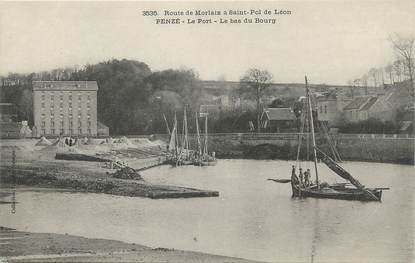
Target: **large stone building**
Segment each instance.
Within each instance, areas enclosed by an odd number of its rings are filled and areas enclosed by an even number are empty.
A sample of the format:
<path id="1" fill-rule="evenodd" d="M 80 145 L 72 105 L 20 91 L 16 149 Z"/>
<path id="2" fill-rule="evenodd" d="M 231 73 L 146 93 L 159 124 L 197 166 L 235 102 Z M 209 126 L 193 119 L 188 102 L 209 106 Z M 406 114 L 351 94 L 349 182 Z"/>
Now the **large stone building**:
<path id="1" fill-rule="evenodd" d="M 34 124 L 38 136 L 97 136 L 97 94 L 98 86 L 96 81 L 33 81 L 33 102 Z"/>

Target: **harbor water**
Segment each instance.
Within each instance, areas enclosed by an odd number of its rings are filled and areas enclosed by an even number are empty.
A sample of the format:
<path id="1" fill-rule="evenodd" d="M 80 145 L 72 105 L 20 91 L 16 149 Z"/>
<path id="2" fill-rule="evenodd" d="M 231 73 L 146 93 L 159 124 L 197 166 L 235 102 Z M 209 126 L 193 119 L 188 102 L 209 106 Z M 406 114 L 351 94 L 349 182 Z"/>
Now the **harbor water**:
<path id="1" fill-rule="evenodd" d="M 357 162 L 347 162 L 342 165 L 363 184 L 372 187 L 391 187 L 383 195 L 382 202 L 366 202 L 319 199 L 291 199 L 291 184 L 281 184 L 266 180 L 269 178 L 290 178 L 292 162 L 281 161 L 233 160 L 220 160 L 216 166 L 208 167 L 185 166 L 176 168 L 161 166 L 142 172 L 144 179 L 153 183 L 173 185 L 220 191 L 220 197 L 202 198 L 153 200 L 144 198 L 115 196 L 110 195 L 59 191 L 53 189 L 17 188 L 14 195 L 16 204 L 0 203 L 0 225 L 24 231 L 67 234 L 118 240 L 150 246 L 189 250 L 270 262 L 414 262 L 414 196 L 415 182 L 413 166 Z M 344 182 L 320 163 L 320 181 L 335 182 Z M 1 188 L 3 194 L 13 190 L 9 188 Z M 12 197 L 6 194 L 1 201 L 6 201 Z"/>

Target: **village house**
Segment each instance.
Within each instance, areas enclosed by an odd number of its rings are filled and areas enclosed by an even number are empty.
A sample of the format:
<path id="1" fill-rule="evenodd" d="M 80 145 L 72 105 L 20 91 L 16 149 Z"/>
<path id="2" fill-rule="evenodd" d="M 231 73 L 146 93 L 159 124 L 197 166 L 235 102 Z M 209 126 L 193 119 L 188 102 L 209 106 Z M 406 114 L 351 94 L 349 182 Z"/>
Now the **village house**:
<path id="1" fill-rule="evenodd" d="M 384 122 L 387 121 L 391 121 L 394 119 L 395 113 L 394 109 L 388 101 L 388 95 L 385 95 L 377 97 L 360 97 L 356 98 L 347 105 L 344 109 L 345 115 L 345 119 L 350 122 L 356 122 L 368 120 L 370 118 L 377 119 Z"/>
<path id="2" fill-rule="evenodd" d="M 342 120 L 343 112 L 344 107 L 352 100 L 345 97 L 341 94 L 333 90 L 316 97 L 316 108 L 318 116 L 318 120 L 323 122 L 327 125 L 332 127 L 341 124 Z"/>
<path id="3" fill-rule="evenodd" d="M 261 116 L 261 121 L 264 131 L 273 132 L 288 132 L 297 131 L 297 122 L 298 122 L 293 109 L 288 107 L 284 108 L 268 108 L 264 110 Z"/>
<path id="4" fill-rule="evenodd" d="M 366 120 L 368 119 L 367 108 L 366 106 L 366 110 L 363 110 L 364 106 L 371 100 L 373 101 L 373 97 L 357 97 L 352 100 L 349 104 L 345 106 L 344 110 L 344 114 L 346 121 L 351 122 L 357 122 L 361 121 Z"/>

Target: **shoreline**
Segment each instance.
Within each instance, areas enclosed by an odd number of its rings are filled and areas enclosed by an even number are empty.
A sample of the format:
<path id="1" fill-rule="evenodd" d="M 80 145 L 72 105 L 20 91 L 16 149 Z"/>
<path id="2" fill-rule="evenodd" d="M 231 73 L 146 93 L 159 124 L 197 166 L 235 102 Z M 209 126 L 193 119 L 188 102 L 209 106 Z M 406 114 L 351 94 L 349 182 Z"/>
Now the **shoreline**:
<path id="1" fill-rule="evenodd" d="M 153 248 L 137 244 L 105 239 L 86 238 L 84 237 L 65 234 L 39 233 L 26 232 L 0 226 L 0 236 L 2 240 L 2 246 L 0 246 L 0 262 L 27 262 L 182 262 L 186 263 L 191 262 L 256 262 L 249 260 L 204 253 L 200 252 L 186 251 L 167 248 Z"/>

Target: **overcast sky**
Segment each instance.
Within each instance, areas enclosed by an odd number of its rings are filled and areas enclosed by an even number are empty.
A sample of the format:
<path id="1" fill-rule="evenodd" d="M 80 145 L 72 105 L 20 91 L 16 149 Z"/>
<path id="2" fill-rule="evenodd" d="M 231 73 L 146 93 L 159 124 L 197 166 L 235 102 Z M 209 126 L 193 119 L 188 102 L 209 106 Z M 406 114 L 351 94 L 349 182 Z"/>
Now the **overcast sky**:
<path id="1" fill-rule="evenodd" d="M 249 67 L 257 67 L 268 70 L 273 74 L 275 82 L 302 82 L 305 73 L 313 83 L 345 84 L 348 80 L 359 77 L 372 67 L 380 67 L 393 60 L 393 52 L 387 39 L 389 34 L 395 32 L 405 35 L 414 35 L 415 21 L 415 1 L 336 1 L 244 2 L 179 3 L 175 2 L 142 3 L 132 2 L 116 3 L 84 2 L 70 3 L 47 2 L 29 3 L 0 3 L 0 76 L 12 72 L 31 72 L 104 61 L 112 58 L 121 59 L 134 59 L 147 63 L 152 70 L 194 68 L 203 80 L 215 80 L 222 76 L 227 80 L 238 80 Z M 252 8 L 261 9 L 285 9 L 293 11 L 291 16 L 279 16 L 276 24 L 210 25 L 156 25 L 153 19 L 141 16 L 142 10 L 156 10 L 161 13 L 165 10 L 248 10 Z"/>

